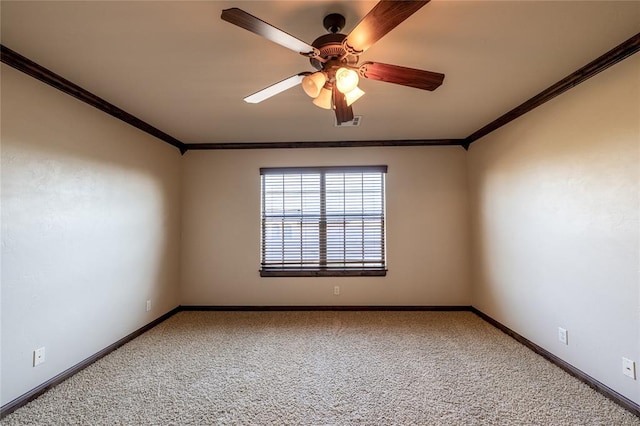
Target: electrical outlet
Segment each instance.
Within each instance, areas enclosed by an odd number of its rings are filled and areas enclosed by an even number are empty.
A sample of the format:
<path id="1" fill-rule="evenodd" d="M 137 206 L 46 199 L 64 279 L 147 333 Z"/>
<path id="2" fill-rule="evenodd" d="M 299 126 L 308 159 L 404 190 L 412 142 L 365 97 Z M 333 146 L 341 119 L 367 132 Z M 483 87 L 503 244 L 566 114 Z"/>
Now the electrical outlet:
<path id="1" fill-rule="evenodd" d="M 39 365 L 45 362 L 45 347 L 42 347 L 35 350 L 34 349 L 33 356 L 33 365 L 34 367 Z"/>
<path id="2" fill-rule="evenodd" d="M 635 380 L 636 378 L 636 371 L 635 362 L 632 360 L 623 357 L 622 362 L 623 374 Z"/>
<path id="3" fill-rule="evenodd" d="M 151 309 L 151 300 L 147 300 L 146 303 L 146 310 L 148 313 Z"/>
<path id="4" fill-rule="evenodd" d="M 340 293 L 340 287 L 338 286 L 334 286 L 334 292 L 333 292 L 335 296 L 338 296 Z"/>
<path id="5" fill-rule="evenodd" d="M 566 329 L 559 327 L 558 328 L 558 340 L 566 345 L 568 345 L 568 332 Z"/>

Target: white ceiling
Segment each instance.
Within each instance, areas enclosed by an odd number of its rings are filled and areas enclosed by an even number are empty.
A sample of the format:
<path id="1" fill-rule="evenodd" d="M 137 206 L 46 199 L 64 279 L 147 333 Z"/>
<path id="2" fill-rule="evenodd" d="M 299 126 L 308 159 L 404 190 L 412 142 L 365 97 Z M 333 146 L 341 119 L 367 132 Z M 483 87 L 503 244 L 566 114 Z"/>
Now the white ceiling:
<path id="1" fill-rule="evenodd" d="M 185 143 L 331 141 L 463 138 L 639 32 L 640 28 L 640 1 L 432 1 L 379 41 L 361 56 L 361 61 L 376 61 L 445 73 L 444 85 L 432 92 L 363 79 L 360 86 L 367 94 L 353 105 L 355 114 L 364 117 L 358 128 L 335 128 L 333 112 L 317 108 L 298 86 L 258 104 L 246 104 L 243 97 L 301 71 L 313 71 L 306 58 L 220 19 L 221 10 L 236 6 L 309 43 L 326 32 L 322 26 L 323 16 L 336 11 L 345 15 L 347 34 L 377 2 L 373 1 L 163 1 L 73 1 L 17 2 L 1 1 L 1 40 L 2 44 L 101 97 Z"/>

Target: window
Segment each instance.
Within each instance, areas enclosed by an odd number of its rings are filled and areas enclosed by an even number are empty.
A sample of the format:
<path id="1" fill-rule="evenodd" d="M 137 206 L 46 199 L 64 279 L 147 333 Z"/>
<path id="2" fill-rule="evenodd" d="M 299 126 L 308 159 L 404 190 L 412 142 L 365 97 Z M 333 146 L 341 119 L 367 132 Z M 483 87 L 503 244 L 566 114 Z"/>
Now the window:
<path id="1" fill-rule="evenodd" d="M 386 275 L 385 250 L 385 182 L 386 166 L 368 166 L 364 167 L 267 168 L 261 169 L 261 276 L 307 276 Z"/>

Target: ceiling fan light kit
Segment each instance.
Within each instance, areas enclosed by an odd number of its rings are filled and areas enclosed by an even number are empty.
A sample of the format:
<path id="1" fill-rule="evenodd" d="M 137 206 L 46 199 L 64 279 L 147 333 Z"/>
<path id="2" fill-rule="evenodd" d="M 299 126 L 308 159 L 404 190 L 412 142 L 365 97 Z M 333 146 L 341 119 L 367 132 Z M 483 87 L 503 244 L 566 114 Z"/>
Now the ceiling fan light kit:
<path id="1" fill-rule="evenodd" d="M 294 86 L 300 84 L 307 95 L 314 98 L 313 104 L 324 109 L 333 109 L 338 124 L 350 122 L 354 117 L 351 105 L 366 93 L 358 87 L 360 77 L 431 91 L 440 86 L 444 79 L 444 74 L 382 63 L 366 62 L 357 67 L 359 56 L 376 42 L 426 4 L 430 0 L 416 1 L 382 1 L 378 3 L 347 36 L 338 32 L 345 26 L 345 19 L 342 15 L 334 13 L 326 16 L 323 21 L 323 25 L 330 33 L 319 37 L 310 45 L 246 12 L 237 8 L 223 9 L 221 19 L 259 35 L 269 40 L 309 58 L 310 63 L 317 71 L 312 73 L 302 72 L 263 89 L 245 98 L 247 102 L 258 103 Z"/>
<path id="2" fill-rule="evenodd" d="M 345 97 L 347 106 L 351 106 L 354 102 L 361 98 L 365 93 L 365 92 L 358 87 L 356 86 L 354 89 L 347 93 L 345 93 Z"/>
<path id="3" fill-rule="evenodd" d="M 357 72 L 347 68 L 341 66 L 336 72 L 335 76 L 336 84 L 336 88 L 345 94 L 355 89 L 359 82 L 359 78 Z"/>
<path id="4" fill-rule="evenodd" d="M 322 70 L 304 77 L 301 84 L 303 89 L 307 95 L 314 99 L 314 104 L 324 109 L 332 109 L 332 105 L 331 101 L 332 95 L 332 85 L 335 85 L 336 89 L 345 95 L 348 107 L 365 94 L 357 85 L 360 80 L 356 71 L 342 67 L 335 72 L 335 77 L 329 80 L 329 85 L 326 85 L 327 81 L 327 75 Z"/>
<path id="5" fill-rule="evenodd" d="M 302 81 L 302 85 L 303 89 L 308 96 L 312 98 L 316 98 L 320 93 L 321 90 L 324 86 L 327 80 L 327 76 L 322 72 L 319 71 L 304 77 Z"/>
<path id="6" fill-rule="evenodd" d="M 313 104 L 321 108 L 326 109 L 332 109 L 332 88 L 323 87 L 321 90 L 319 95 L 314 99 Z"/>

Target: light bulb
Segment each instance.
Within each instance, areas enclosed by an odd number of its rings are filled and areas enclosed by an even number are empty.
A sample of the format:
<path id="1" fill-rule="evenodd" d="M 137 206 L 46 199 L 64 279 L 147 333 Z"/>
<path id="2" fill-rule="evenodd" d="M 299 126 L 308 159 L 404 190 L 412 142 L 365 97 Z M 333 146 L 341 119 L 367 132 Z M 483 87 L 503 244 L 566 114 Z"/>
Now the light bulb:
<path id="1" fill-rule="evenodd" d="M 319 95 L 314 99 L 313 104 L 321 108 L 326 109 L 332 109 L 332 90 L 325 87 L 324 86 L 321 90 Z"/>
<path id="2" fill-rule="evenodd" d="M 306 94 L 314 99 L 318 96 L 326 81 L 326 77 L 324 73 L 320 72 L 316 72 L 312 74 L 305 76 L 302 80 L 302 87 Z"/>
<path id="3" fill-rule="evenodd" d="M 360 89 L 357 85 L 354 89 L 347 93 L 345 93 L 345 98 L 347 106 L 349 106 L 352 104 L 365 94 L 365 92 Z"/>
<path id="4" fill-rule="evenodd" d="M 336 86 L 338 90 L 342 93 L 346 93 L 350 92 L 357 87 L 359 80 L 358 74 L 353 70 L 345 68 L 339 68 L 336 73 Z"/>

